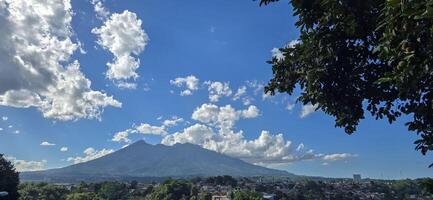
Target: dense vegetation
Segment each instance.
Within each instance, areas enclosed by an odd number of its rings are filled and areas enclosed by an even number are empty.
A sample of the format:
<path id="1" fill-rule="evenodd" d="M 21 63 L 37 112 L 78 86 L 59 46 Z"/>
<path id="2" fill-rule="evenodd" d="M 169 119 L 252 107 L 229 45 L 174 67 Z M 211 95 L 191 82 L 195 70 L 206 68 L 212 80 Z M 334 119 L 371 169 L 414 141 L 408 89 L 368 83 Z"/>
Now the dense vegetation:
<path id="1" fill-rule="evenodd" d="M 433 199 L 432 192 L 433 179 L 406 180 L 392 181 L 365 181 L 362 183 L 355 183 L 349 180 L 306 180 L 292 181 L 288 180 L 273 182 L 256 182 L 259 180 L 245 179 L 247 178 L 236 179 L 227 176 L 225 177 L 212 177 L 205 179 L 199 178 L 188 180 L 168 180 L 162 183 L 139 183 L 135 181 L 129 182 L 118 182 L 82 183 L 70 186 L 41 183 L 24 183 L 19 186 L 20 200 L 37 200 L 41 199 L 48 200 L 133 200 L 137 199 L 154 200 L 210 200 L 213 195 L 228 195 L 235 200 L 261 200 L 264 193 L 273 194 L 276 200 L 312 199 L 359 199 L 361 194 L 379 194 L 380 199 L 406 199 L 413 195 L 422 196 Z M 212 192 L 209 186 L 217 188 L 227 186 L 227 188 L 231 188 L 229 192 L 224 194 Z M 225 180 L 232 179 L 237 181 L 237 187 L 230 187 L 231 182 L 221 182 L 214 184 L 213 180 Z M 205 190 L 203 186 L 207 186 Z"/>
<path id="2" fill-rule="evenodd" d="M 3 154 L 0 154 L 0 192 L 8 192 L 8 194 L 9 198 L 13 200 L 18 198 L 18 193 L 17 193 L 19 182 L 19 174 L 15 169 L 11 162 L 7 160 L 6 159 Z"/>
<path id="3" fill-rule="evenodd" d="M 336 127 L 343 127 L 348 134 L 355 132 L 360 120 L 365 119 L 365 112 L 368 112 L 377 119 L 385 118 L 391 123 L 401 116 L 406 115 L 408 129 L 419 134 L 420 138 L 415 141 L 416 149 L 425 154 L 433 149 L 433 0 L 342 0 L 338 1 L 320 0 L 289 0 L 297 18 L 296 26 L 301 30 L 299 38 L 280 49 L 284 56 L 274 57 L 270 62 L 273 66 L 273 77 L 264 91 L 274 94 L 277 92 L 293 94 L 296 88 L 300 88 L 302 92 L 297 100 L 305 104 L 312 104 L 329 115 L 335 117 Z M 260 4 L 267 4 L 279 0 L 261 0 Z"/>

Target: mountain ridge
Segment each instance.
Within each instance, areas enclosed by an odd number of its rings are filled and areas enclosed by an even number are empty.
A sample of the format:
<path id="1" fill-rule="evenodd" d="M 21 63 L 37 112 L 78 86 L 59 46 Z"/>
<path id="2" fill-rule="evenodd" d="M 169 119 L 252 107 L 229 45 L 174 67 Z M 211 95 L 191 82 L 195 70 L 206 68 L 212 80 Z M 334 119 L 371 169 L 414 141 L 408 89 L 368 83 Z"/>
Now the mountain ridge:
<path id="1" fill-rule="evenodd" d="M 28 172 L 21 173 L 21 177 L 25 180 L 38 181 L 36 180 L 71 179 L 85 179 L 89 177 L 96 179 L 103 177 L 107 179 L 113 178 L 130 177 L 144 178 L 145 177 L 153 178 L 170 177 L 187 177 L 200 176 L 205 177 L 210 176 L 225 175 L 251 177 L 252 176 L 295 176 L 285 171 L 284 171 L 257 166 L 235 158 L 188 143 L 182 144 L 176 144 L 172 146 L 168 146 L 160 144 L 152 145 L 147 143 L 142 139 L 130 145 L 114 152 L 93 160 L 68 166 L 62 168 L 52 169 L 42 171 Z"/>

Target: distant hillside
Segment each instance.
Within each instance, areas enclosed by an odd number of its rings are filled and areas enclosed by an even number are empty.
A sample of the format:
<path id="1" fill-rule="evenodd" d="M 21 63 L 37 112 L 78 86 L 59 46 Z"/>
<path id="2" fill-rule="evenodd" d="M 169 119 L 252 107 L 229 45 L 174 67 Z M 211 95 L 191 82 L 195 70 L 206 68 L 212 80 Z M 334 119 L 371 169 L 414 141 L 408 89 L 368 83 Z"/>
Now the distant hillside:
<path id="1" fill-rule="evenodd" d="M 159 145 L 152 145 L 148 144 L 143 141 L 139 141 L 127 147 L 105 156 L 88 162 L 77 164 L 62 168 L 33 172 L 25 172 L 21 173 L 21 178 L 25 181 L 33 180 L 36 181 L 54 181 L 52 180 L 66 181 L 93 180 L 135 178 L 179 177 L 206 176 L 228 175 L 235 176 L 292 176 L 294 175 L 284 171 L 276 170 L 250 164 L 239 159 L 234 158 L 190 144 L 178 144 L 171 146 Z"/>

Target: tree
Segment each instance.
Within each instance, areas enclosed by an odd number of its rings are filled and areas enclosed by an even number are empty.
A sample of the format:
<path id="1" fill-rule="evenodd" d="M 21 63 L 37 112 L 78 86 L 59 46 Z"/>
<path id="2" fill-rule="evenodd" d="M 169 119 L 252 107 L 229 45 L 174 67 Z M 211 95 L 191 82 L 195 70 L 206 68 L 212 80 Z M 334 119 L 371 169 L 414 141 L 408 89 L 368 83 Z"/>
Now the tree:
<path id="1" fill-rule="evenodd" d="M 102 200 L 102 198 L 100 198 L 97 194 L 90 192 L 84 192 L 80 193 L 73 193 L 68 195 L 66 199 L 67 200 Z"/>
<path id="2" fill-rule="evenodd" d="M 158 187 L 154 189 L 152 193 L 146 196 L 146 200 L 162 200 L 181 199 L 188 199 L 191 195 L 191 193 L 192 185 L 186 181 L 180 180 L 167 180 L 162 184 Z"/>
<path id="3" fill-rule="evenodd" d="M 233 194 L 233 199 L 236 200 L 261 200 L 263 199 L 261 195 L 258 193 L 250 191 L 235 191 Z"/>
<path id="4" fill-rule="evenodd" d="M 65 200 L 69 192 L 64 186 L 60 186 L 44 183 L 24 183 L 19 186 L 19 193 L 20 195 L 19 200 L 37 200 L 41 199 L 48 200 Z"/>
<path id="5" fill-rule="evenodd" d="M 355 132 L 360 120 L 365 119 L 365 112 L 368 112 L 377 119 L 385 118 L 391 123 L 401 116 L 406 114 L 410 119 L 406 124 L 409 131 L 414 131 L 421 137 L 415 141 L 415 149 L 421 151 L 424 155 L 429 151 L 433 150 L 433 0 L 343 0 L 339 1 L 317 0 L 290 0 L 291 4 L 298 19 L 296 25 L 300 30 L 299 39 L 292 42 L 280 49 L 285 58 L 275 57 L 268 63 L 272 64 L 273 76 L 264 91 L 273 95 L 277 92 L 292 94 L 298 86 L 302 92 L 297 100 L 305 105 L 310 104 L 334 117 L 336 127 L 344 127 L 346 133 L 351 134 Z M 265 5 L 279 0 L 261 0 L 260 5 Z"/>
<path id="6" fill-rule="evenodd" d="M 5 158 L 3 154 L 0 154 L 0 191 L 4 191 L 8 192 L 8 199 L 13 200 L 15 200 L 19 198 L 18 190 L 19 180 L 19 174 L 15 169 L 12 163 Z"/>
<path id="7" fill-rule="evenodd" d="M 115 182 L 105 182 L 103 183 L 102 183 L 101 187 L 98 191 L 98 195 L 104 199 L 111 200 L 115 200 L 128 199 L 128 190 L 127 186 L 123 183 Z"/>
<path id="8" fill-rule="evenodd" d="M 433 179 L 431 178 L 427 178 L 419 180 L 419 183 L 422 188 L 425 192 L 429 192 L 427 193 L 433 194 Z"/>

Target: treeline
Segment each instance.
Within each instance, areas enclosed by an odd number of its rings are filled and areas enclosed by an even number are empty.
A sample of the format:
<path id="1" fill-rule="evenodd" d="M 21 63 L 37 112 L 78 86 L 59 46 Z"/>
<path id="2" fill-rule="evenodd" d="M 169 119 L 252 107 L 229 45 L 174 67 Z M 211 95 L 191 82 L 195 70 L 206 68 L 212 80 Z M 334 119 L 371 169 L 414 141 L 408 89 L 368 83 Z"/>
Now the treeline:
<path id="1" fill-rule="evenodd" d="M 173 200 L 177 199 L 182 200 L 212 200 L 212 194 L 208 192 L 201 192 L 199 187 L 196 186 L 194 179 L 191 180 L 168 180 L 160 184 L 155 183 L 149 184 L 141 184 L 135 181 L 127 183 L 117 182 L 85 183 L 83 182 L 75 186 L 60 185 L 56 185 L 44 183 L 24 183 L 19 186 L 19 200 L 38 200 L 42 199 L 47 200 L 136 200 L 140 199 L 149 200 Z M 260 193 L 240 190 L 239 191 L 235 191 L 230 194 L 231 198 L 235 200 L 262 200 Z M 213 183 L 232 184 L 235 179 L 227 176 L 228 177 L 213 177 L 205 180 Z"/>

